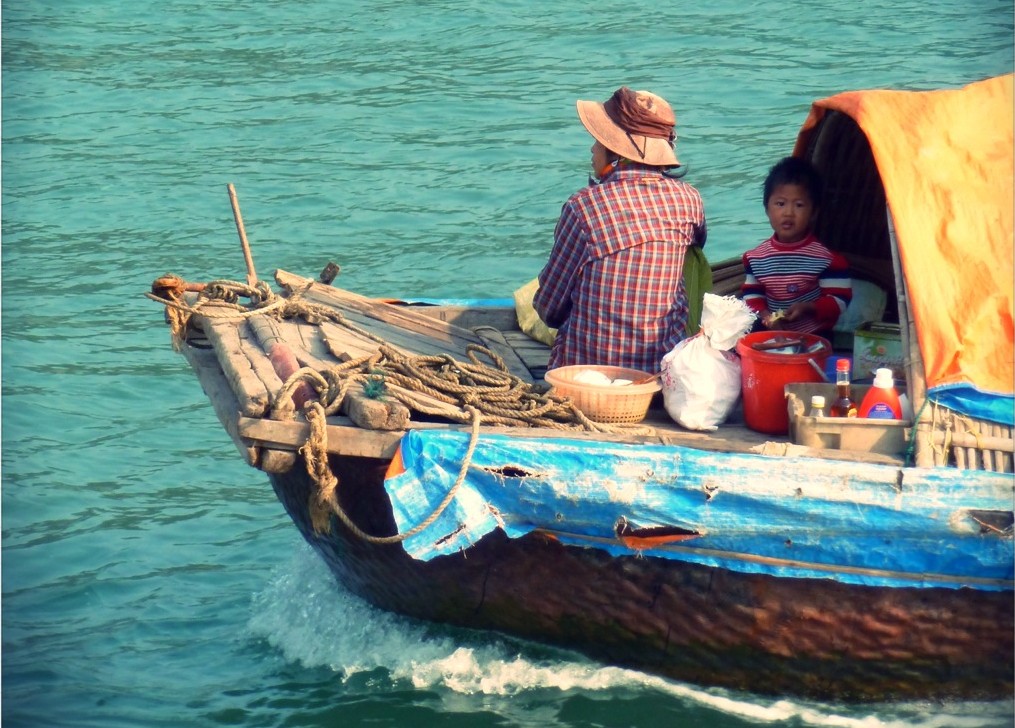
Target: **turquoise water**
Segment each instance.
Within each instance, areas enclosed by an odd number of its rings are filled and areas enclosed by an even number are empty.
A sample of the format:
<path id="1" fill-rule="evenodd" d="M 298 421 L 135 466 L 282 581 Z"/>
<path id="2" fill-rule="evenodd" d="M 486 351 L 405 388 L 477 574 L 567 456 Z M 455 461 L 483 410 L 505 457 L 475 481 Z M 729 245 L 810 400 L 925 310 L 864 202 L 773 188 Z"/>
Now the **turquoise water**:
<path id="1" fill-rule="evenodd" d="M 142 296 L 154 278 L 171 271 L 191 280 L 243 279 L 245 268 L 225 187 L 235 183 L 259 275 L 281 268 L 313 276 L 331 259 L 342 265 L 341 285 L 369 294 L 504 297 L 539 272 L 561 202 L 586 179 L 591 142 L 574 117 L 575 98 L 605 99 L 621 83 L 662 93 L 678 111 L 679 153 L 706 202 L 712 260 L 739 253 L 769 234 L 758 193 L 766 167 L 789 151 L 812 100 L 851 88 L 950 88 L 1014 69 L 1012 0 L 861 2 L 523 2 L 165 1 L 37 0 L 2 5 L 2 718 L 4 726 L 749 726 L 1011 726 L 1010 704 L 825 705 L 703 690 L 497 637 L 412 622 L 368 607 L 337 585 L 297 535 L 262 474 L 244 465 L 180 356 L 172 353 L 160 308 Z"/>

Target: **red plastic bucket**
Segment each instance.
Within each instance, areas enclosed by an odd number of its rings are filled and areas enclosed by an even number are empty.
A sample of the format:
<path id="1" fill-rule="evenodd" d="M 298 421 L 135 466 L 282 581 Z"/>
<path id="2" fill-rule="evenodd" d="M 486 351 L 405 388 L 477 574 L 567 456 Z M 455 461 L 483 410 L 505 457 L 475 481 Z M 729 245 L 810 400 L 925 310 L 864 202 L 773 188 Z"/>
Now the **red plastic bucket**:
<path id="1" fill-rule="evenodd" d="M 741 358 L 742 370 L 742 387 L 744 419 L 747 426 L 753 430 L 769 434 L 784 435 L 788 432 L 788 416 L 784 390 L 785 384 L 824 381 L 822 374 L 827 359 L 832 353 L 832 347 L 829 341 L 816 335 L 791 332 L 762 331 L 745 335 L 738 343 L 736 349 Z M 803 354 L 777 353 L 755 350 L 752 344 L 768 342 L 778 335 L 802 340 Z M 806 351 L 818 344 L 822 345 L 814 351 Z"/>

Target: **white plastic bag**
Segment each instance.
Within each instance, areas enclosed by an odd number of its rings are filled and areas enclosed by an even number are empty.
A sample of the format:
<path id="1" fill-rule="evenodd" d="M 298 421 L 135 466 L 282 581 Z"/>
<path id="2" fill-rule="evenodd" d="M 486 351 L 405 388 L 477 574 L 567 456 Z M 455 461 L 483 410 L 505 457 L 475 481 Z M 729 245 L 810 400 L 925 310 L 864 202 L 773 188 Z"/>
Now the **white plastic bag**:
<path id="1" fill-rule="evenodd" d="M 704 297 L 700 332 L 678 344 L 663 357 L 661 364 L 664 405 L 669 415 L 679 424 L 689 429 L 700 430 L 714 430 L 729 416 L 741 393 L 741 364 L 738 356 L 731 350 L 742 336 L 752 327 L 756 316 L 742 301 L 733 296 L 721 297 L 707 292 Z"/>

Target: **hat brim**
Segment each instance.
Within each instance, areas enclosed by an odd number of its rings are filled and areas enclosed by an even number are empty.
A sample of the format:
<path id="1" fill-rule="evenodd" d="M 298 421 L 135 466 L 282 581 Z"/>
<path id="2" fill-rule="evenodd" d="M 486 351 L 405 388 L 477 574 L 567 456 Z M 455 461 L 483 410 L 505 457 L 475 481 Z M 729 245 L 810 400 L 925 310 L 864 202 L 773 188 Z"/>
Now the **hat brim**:
<path id="1" fill-rule="evenodd" d="M 610 119 L 605 111 L 603 103 L 594 101 L 578 100 L 576 104 L 579 120 L 591 135 L 608 149 L 621 156 L 632 161 L 654 166 L 674 167 L 681 166 L 671 145 L 664 139 L 629 134 Z"/>

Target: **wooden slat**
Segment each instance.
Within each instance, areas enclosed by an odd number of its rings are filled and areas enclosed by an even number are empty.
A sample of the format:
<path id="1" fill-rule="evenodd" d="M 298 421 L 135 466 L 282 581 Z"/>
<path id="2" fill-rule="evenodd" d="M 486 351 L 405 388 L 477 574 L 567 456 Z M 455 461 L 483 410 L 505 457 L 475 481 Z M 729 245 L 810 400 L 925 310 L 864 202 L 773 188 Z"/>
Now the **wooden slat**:
<path id="1" fill-rule="evenodd" d="M 378 320 L 359 311 L 346 309 L 339 306 L 335 306 L 352 325 L 370 333 L 382 340 L 387 344 L 408 355 L 418 355 L 431 356 L 445 353 L 460 359 L 466 357 L 466 348 L 469 344 L 479 342 L 478 336 L 475 342 L 458 339 L 438 339 L 432 338 L 423 333 L 405 329 L 393 323 Z M 372 350 L 376 350 L 381 344 L 377 341 L 341 324 L 330 323 L 329 325 L 343 329 L 363 342 L 369 343 Z"/>
<path id="2" fill-rule="evenodd" d="M 321 339 L 332 357 L 338 362 L 375 354 L 380 347 L 380 343 L 367 338 L 348 328 L 328 322 L 321 325 Z M 462 361 L 468 359 L 465 351 L 455 352 L 435 344 L 427 346 L 424 339 L 418 338 L 411 346 L 399 345 L 390 341 L 384 342 L 405 357 L 426 356 L 450 356 Z"/>
<path id="3" fill-rule="evenodd" d="M 996 457 L 999 472 L 1012 472 L 1012 460 L 1013 462 L 1012 452 L 997 450 Z M 992 435 L 1003 439 L 1012 440 L 1012 435 L 1011 429 L 999 424 L 993 425 Z"/>
<path id="4" fill-rule="evenodd" d="M 395 305 L 371 299 L 345 290 L 334 288 L 279 270 L 275 277 L 280 285 L 303 292 L 304 297 L 335 307 L 353 319 L 363 323 L 364 327 L 398 347 L 420 354 L 431 354 L 445 352 L 463 361 L 467 360 L 467 348 L 470 343 L 491 348 L 488 341 L 475 332 L 418 312 L 415 308 Z M 532 381 L 532 375 L 519 356 L 509 348 L 497 351 L 512 374 L 526 381 Z M 362 315 L 368 317 L 369 321 L 362 319 Z"/>
<path id="5" fill-rule="evenodd" d="M 321 369 L 331 366 L 339 362 L 332 355 L 325 341 L 320 326 L 307 323 L 301 320 L 283 321 L 282 331 L 287 341 L 291 341 L 293 346 L 297 347 L 311 356 L 316 363 L 311 364 L 309 357 L 306 365 Z"/>
<path id="6" fill-rule="evenodd" d="M 502 331 L 520 331 L 514 307 L 498 306 L 479 306 L 437 305 L 412 305 L 411 309 L 419 314 L 444 321 L 466 329 L 473 329 L 480 326 L 491 326 Z"/>
<path id="7" fill-rule="evenodd" d="M 471 343 L 482 344 L 482 340 L 469 330 L 453 325 L 436 318 L 420 314 L 409 307 L 402 307 L 379 301 L 345 290 L 331 287 L 278 269 L 274 275 L 278 284 L 287 288 L 300 291 L 306 298 L 329 305 L 344 311 L 361 313 L 379 322 L 424 335 L 426 338 L 450 344 L 456 340 Z"/>
<path id="8" fill-rule="evenodd" d="M 258 447 L 252 445 L 240 435 L 238 425 L 241 414 L 241 405 L 225 377 L 214 352 L 206 349 L 201 349 L 185 344 L 181 350 L 195 374 L 202 388 L 212 405 L 215 413 L 223 427 L 248 465 L 256 466 L 259 459 Z"/>
<path id="9" fill-rule="evenodd" d="M 501 357 L 509 372 L 523 381 L 530 384 L 534 382 L 532 373 L 526 363 L 505 337 L 504 333 L 499 330 L 489 326 L 477 327 L 474 331 L 484 342 L 487 349 Z"/>
<path id="10" fill-rule="evenodd" d="M 249 362 L 251 369 L 264 386 L 270 403 L 281 389 L 283 383 L 279 377 L 261 345 L 246 327 L 238 328 L 240 350 Z M 294 411 L 294 407 L 289 407 L 290 414 Z"/>
<path id="11" fill-rule="evenodd" d="M 329 424 L 327 428 L 328 452 L 350 456 L 389 459 L 393 456 L 404 432 L 400 431 L 365 430 L 354 425 L 351 420 L 343 419 L 347 424 Z M 253 418 L 239 418 L 238 427 L 241 436 L 255 443 L 297 449 L 305 444 L 309 435 L 309 426 L 306 422 L 290 421 L 283 422 Z M 330 423 L 338 418 L 329 418 Z"/>
<path id="12" fill-rule="evenodd" d="M 207 395 L 219 420 L 248 465 L 270 472 L 287 472 L 295 463 L 297 454 L 286 447 L 279 449 L 254 446 L 239 435 L 237 421 L 245 411 L 235 391 L 236 387 L 225 373 L 226 366 L 235 372 L 242 369 L 244 359 L 250 367 L 250 372 L 241 377 L 243 391 L 260 390 L 253 385 L 254 378 L 259 382 L 265 393 L 277 391 L 280 382 L 264 352 L 256 342 L 240 334 L 246 329 L 245 322 L 217 320 L 214 326 L 206 320 L 204 328 L 217 332 L 220 345 L 210 350 L 204 350 L 188 344 L 184 346 L 183 352 Z M 232 356 L 226 357 L 224 366 L 222 352 L 232 352 Z M 235 346 L 240 350 L 238 355 Z"/>
<path id="13" fill-rule="evenodd" d="M 1001 437 L 990 435 L 984 435 L 978 436 L 970 432 L 956 431 L 949 433 L 935 431 L 930 438 L 934 445 L 941 445 L 948 441 L 954 446 L 973 450 L 980 449 L 1012 453 L 1015 449 L 1015 444 L 1011 438 Z"/>
<path id="14" fill-rule="evenodd" d="M 218 319 L 197 315 L 197 322 L 213 347 L 231 388 L 236 396 L 243 414 L 247 416 L 260 416 L 266 412 L 270 401 L 270 396 L 263 382 L 253 370 L 249 360 L 241 348 L 238 324 L 242 321 Z"/>
<path id="15" fill-rule="evenodd" d="M 481 434 L 495 434 L 521 438 L 569 439 L 595 442 L 675 445 L 710 451 L 750 453 L 772 456 L 811 457 L 845 462 L 872 463 L 901 466 L 903 460 L 891 456 L 865 452 L 802 447 L 784 442 L 768 441 L 763 436 L 743 428 L 732 427 L 716 432 L 687 431 L 674 425 L 656 429 L 645 434 L 606 433 L 518 427 L 481 427 Z M 328 421 L 328 451 L 334 454 L 390 459 L 404 431 L 362 430 L 347 417 L 330 417 Z M 283 422 L 256 418 L 239 418 L 239 431 L 242 436 L 264 446 L 298 448 L 305 443 L 310 428 L 304 422 L 292 420 Z M 471 426 L 457 424 L 412 422 L 408 429 L 444 429 L 468 432 Z"/>
<path id="16" fill-rule="evenodd" d="M 449 345 L 436 342 L 386 323 L 378 321 L 364 314 L 342 309 L 341 313 L 356 329 L 330 321 L 321 322 L 317 338 L 321 343 L 321 352 L 326 351 L 338 360 L 339 355 L 346 354 L 353 358 L 370 355 L 376 352 L 382 343 L 356 330 L 358 328 L 377 336 L 385 343 L 406 356 L 434 356 L 446 354 L 464 361 L 466 355 L 465 342 L 453 342 Z"/>
<path id="17" fill-rule="evenodd" d="M 364 337 L 349 329 L 326 321 L 320 325 L 320 336 L 331 356 L 340 361 L 350 358 L 358 358 L 375 354 L 381 344 L 368 338 Z"/>
<path id="18" fill-rule="evenodd" d="M 315 325 L 294 321 L 284 321 L 279 323 L 278 331 L 301 365 L 322 372 L 336 365 L 338 361 L 331 354 L 323 340 L 319 328 Z"/>
<path id="19" fill-rule="evenodd" d="M 737 257 L 728 259 L 712 265 L 712 293 L 719 296 L 736 295 L 740 292 L 742 283 L 745 279 L 745 270 L 741 258 Z"/>
<path id="20" fill-rule="evenodd" d="M 369 457 L 390 458 L 405 432 L 373 430 L 364 430 L 356 426 L 350 419 L 343 417 L 329 417 L 328 422 L 328 451 L 334 454 Z M 309 427 L 305 422 L 268 420 L 257 418 L 239 418 L 239 430 L 241 435 L 258 443 L 275 447 L 299 448 L 304 444 L 309 433 Z M 480 434 L 509 434 L 517 438 L 552 437 L 596 441 L 661 444 L 661 439 L 655 436 L 635 435 L 617 435 L 604 437 L 602 433 L 570 432 L 540 428 L 483 427 Z M 470 425 L 414 422 L 409 429 L 445 429 L 466 432 L 470 431 Z"/>
<path id="21" fill-rule="evenodd" d="M 505 338 L 522 359 L 526 367 L 536 375 L 539 372 L 545 372 L 549 360 L 550 348 L 541 342 L 537 341 L 520 331 L 503 331 Z"/>

